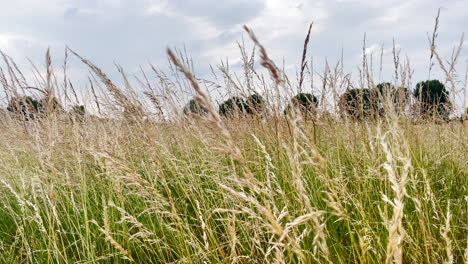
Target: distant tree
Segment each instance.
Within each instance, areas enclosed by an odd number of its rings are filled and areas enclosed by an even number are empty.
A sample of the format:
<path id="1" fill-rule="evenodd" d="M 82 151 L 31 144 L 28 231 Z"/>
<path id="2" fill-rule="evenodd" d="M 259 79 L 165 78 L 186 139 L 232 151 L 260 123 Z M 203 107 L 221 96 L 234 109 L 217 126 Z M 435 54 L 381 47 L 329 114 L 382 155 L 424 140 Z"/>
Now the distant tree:
<path id="1" fill-rule="evenodd" d="M 48 115 L 52 113 L 63 112 L 64 110 L 58 99 L 55 97 L 53 97 L 49 99 L 49 97 L 45 97 L 39 100 L 40 108 L 39 106 L 39 111 L 41 114 Z"/>
<path id="2" fill-rule="evenodd" d="M 376 117 L 381 114 L 382 108 L 379 104 L 379 95 L 376 90 L 372 90 L 366 88 L 362 89 L 351 89 L 347 91 L 341 96 L 340 101 L 340 106 L 342 113 L 346 113 L 351 118 L 360 120 L 369 118 Z"/>
<path id="3" fill-rule="evenodd" d="M 77 120 L 81 121 L 82 119 L 83 121 L 86 114 L 85 107 L 82 105 L 74 105 L 69 112 L 69 114 Z"/>
<path id="4" fill-rule="evenodd" d="M 392 96 L 395 89 L 394 85 L 388 82 L 383 82 L 377 85 L 376 86 L 377 90 L 379 91 L 382 96 Z"/>
<path id="5" fill-rule="evenodd" d="M 80 115 L 84 115 L 86 114 L 85 107 L 82 105 L 76 105 L 72 107 L 71 112 L 72 113 Z"/>
<path id="6" fill-rule="evenodd" d="M 413 94 L 418 101 L 420 108 L 420 113 L 423 118 L 431 118 L 435 117 L 443 119 L 448 120 L 452 105 L 451 104 L 449 96 L 449 92 L 441 82 L 437 80 L 429 80 L 425 81 L 422 81 L 417 84 Z"/>
<path id="7" fill-rule="evenodd" d="M 39 116 L 40 112 L 43 107 L 41 103 L 35 99 L 29 96 L 17 96 L 12 98 L 11 98 L 8 104 L 7 110 L 12 113 L 16 116 L 24 120 L 29 120 L 37 118 Z"/>
<path id="8" fill-rule="evenodd" d="M 247 98 L 246 103 L 247 109 L 246 107 L 246 112 L 250 114 L 261 114 L 265 109 L 265 102 L 262 96 L 256 93 L 251 95 Z"/>
<path id="9" fill-rule="evenodd" d="M 38 100 L 30 96 L 18 96 L 11 98 L 6 109 L 17 116 L 22 119 L 27 120 L 35 119 L 47 116 L 53 112 L 59 112 L 63 111 L 63 108 L 59 102 L 57 98 L 53 97 L 50 100 L 46 97 L 42 98 Z"/>
<path id="10" fill-rule="evenodd" d="M 305 117 L 315 117 L 316 115 L 316 109 L 318 106 L 318 99 L 313 94 L 307 93 L 299 93 L 292 98 L 290 103 L 285 110 L 285 114 L 287 114 L 291 112 L 293 107 L 294 108 L 300 111 L 298 112 Z"/>
<path id="11" fill-rule="evenodd" d="M 378 92 L 378 98 L 376 98 L 379 112 L 383 111 L 386 108 L 385 103 L 387 98 L 389 98 L 391 103 L 393 103 L 393 106 L 396 112 L 399 113 L 403 112 L 405 108 L 409 101 L 410 93 L 407 88 L 401 87 L 396 88 L 395 86 L 388 82 L 377 84 L 376 88 Z"/>
<path id="12" fill-rule="evenodd" d="M 221 104 L 220 103 L 219 110 L 219 114 L 222 116 L 227 117 L 231 117 L 238 113 L 244 114 L 248 112 L 249 107 L 245 100 L 239 97 L 232 97 Z"/>
<path id="13" fill-rule="evenodd" d="M 196 101 L 195 99 L 191 99 L 184 107 L 183 109 L 183 113 L 186 115 L 206 115 L 208 111 L 206 107 L 200 102 Z"/>

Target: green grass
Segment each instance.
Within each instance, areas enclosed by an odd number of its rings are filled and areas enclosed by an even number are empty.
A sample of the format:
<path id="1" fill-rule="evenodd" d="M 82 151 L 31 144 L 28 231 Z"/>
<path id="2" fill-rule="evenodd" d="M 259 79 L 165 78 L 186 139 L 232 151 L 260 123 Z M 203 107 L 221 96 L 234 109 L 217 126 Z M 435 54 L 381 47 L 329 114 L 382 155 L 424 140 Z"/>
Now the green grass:
<path id="1" fill-rule="evenodd" d="M 1 78 L 6 98 L 17 112 L 0 111 L 0 263 L 400 263 L 468 263 L 468 123 L 460 117 L 447 122 L 438 119 L 428 120 L 421 117 L 421 101 L 401 97 L 398 114 L 395 110 L 395 98 L 378 96 L 378 111 L 354 121 L 346 115 L 349 105 L 339 97 L 354 87 L 376 89 L 372 59 L 364 54 L 357 81 L 341 68 L 343 60 L 317 77 L 322 81 L 308 86 L 302 81 L 316 78 L 312 63 L 308 63 L 307 49 L 311 27 L 305 40 L 297 88 L 269 58 L 266 51 L 251 29 L 243 27 L 257 47 L 249 56 L 245 45 L 240 45 L 244 77 L 231 73 L 227 61 L 218 67 L 222 77 L 213 70 L 215 81 L 197 79 L 191 71 L 193 62 L 183 52 L 167 50 L 170 62 L 169 72 L 165 73 L 153 67 L 133 82 L 118 65 L 126 89 L 120 88 L 97 67 L 67 47 L 62 71 L 54 72 L 49 49 L 46 54 L 44 77 L 38 69 L 33 74 L 38 87 L 22 88 L 27 82 L 13 60 L 5 55 L 2 72 L 8 72 L 11 80 Z M 215 105 L 216 93 L 246 98 L 255 93 L 265 98 L 265 104 L 256 106 L 259 115 L 237 115 L 221 120 Z M 438 15 L 431 40 L 430 76 L 432 67 L 437 62 L 443 72 L 454 108 L 467 84 L 455 73 L 458 51 L 447 62 L 441 59 L 436 48 Z M 67 75 L 68 52 L 88 66 L 94 78 L 90 78 L 90 88 L 76 91 Z M 282 114 L 293 95 L 302 90 L 313 90 L 320 104 L 301 117 L 296 110 Z M 393 86 L 411 88 L 413 71 L 394 49 L 395 74 Z M 180 113 L 188 91 L 207 110 L 200 116 Z M 44 103 L 39 108 L 21 101 L 22 95 L 30 95 Z M 70 110 L 86 104 L 87 114 Z M 256 53 L 264 70 L 257 68 Z M 352 110 L 365 110 L 362 103 Z"/>
<path id="2" fill-rule="evenodd" d="M 385 263 L 388 254 L 389 228 L 396 210 L 382 198 L 397 199 L 387 171 L 382 165 L 390 158 L 396 159 L 391 165 L 398 180 L 403 177 L 405 164 L 409 166 L 401 225 L 405 235 L 397 247 L 402 249 L 404 263 L 441 263 L 452 257 L 455 264 L 467 261 L 467 226 L 468 126 L 459 123 L 440 125 L 430 123 L 414 125 L 402 120 L 396 129 L 393 123 L 324 123 L 292 122 L 292 128 L 280 119 L 277 131 L 267 122 L 247 119 L 226 124 L 242 154 L 242 161 L 220 150 L 227 141 L 204 122 L 160 125 L 142 123 L 138 126 L 122 121 L 102 120 L 79 123 L 44 122 L 28 132 L 17 122 L 6 122 L 1 130 L 0 153 L 0 238 L 0 263 L 13 263 L 268 263 L 277 261 L 291 263 Z M 383 144 L 387 144 L 388 150 L 384 151 Z"/>

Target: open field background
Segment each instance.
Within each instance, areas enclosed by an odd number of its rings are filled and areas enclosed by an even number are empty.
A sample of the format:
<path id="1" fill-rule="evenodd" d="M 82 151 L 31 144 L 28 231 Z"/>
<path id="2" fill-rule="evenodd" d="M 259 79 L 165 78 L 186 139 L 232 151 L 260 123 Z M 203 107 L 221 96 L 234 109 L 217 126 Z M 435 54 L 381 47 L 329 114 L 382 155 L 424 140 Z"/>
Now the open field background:
<path id="1" fill-rule="evenodd" d="M 6 65 L 2 80 L 7 96 L 24 93 L 45 98 L 46 111 L 37 116 L 26 118 L 4 111 L 0 123 L 0 263 L 385 263 L 468 263 L 467 189 L 468 169 L 468 125 L 460 120 L 449 122 L 416 118 L 413 105 L 400 113 L 388 102 L 383 114 L 357 120 L 339 114 L 336 98 L 340 89 L 353 86 L 349 76 L 338 66 L 331 67 L 323 74 L 319 109 L 309 116 L 296 111 L 284 116 L 283 110 L 291 96 L 301 89 L 308 70 L 313 73 L 307 63 L 307 39 L 299 74 L 299 88 L 292 84 L 271 60 L 251 30 L 245 28 L 258 49 L 250 54 L 240 47 L 245 66 L 244 76 L 238 77 L 219 67 L 228 93 L 241 96 L 257 91 L 267 99 L 267 110 L 261 114 L 248 115 L 238 112 L 229 118 L 221 117 L 208 91 L 221 85 L 192 76 L 191 61 L 181 53 L 168 52 L 173 72 L 167 75 L 154 69 L 158 81 L 155 85 L 144 76 L 137 80 L 139 89 L 129 81 L 121 67 L 124 88 L 120 88 L 94 65 L 71 50 L 66 51 L 81 60 L 89 67 L 94 77 L 88 96 L 94 102 L 92 114 L 78 115 L 68 109 L 81 103 L 75 89 L 66 77 L 66 61 L 60 78 L 54 72 L 47 52 L 45 74 L 37 73 L 35 89 L 28 89 L 13 61 L 3 55 Z M 431 61 L 443 68 L 445 83 L 455 91 L 464 83 L 451 71 L 457 56 L 446 62 L 440 59 L 435 47 L 436 29 L 432 41 Z M 205 110 L 203 114 L 183 115 L 176 95 L 170 90 L 190 90 Z M 395 52 L 395 84 L 412 88 L 411 69 Z M 375 87 L 368 60 L 364 55 L 361 76 L 355 81 L 368 87 Z M 258 56 L 268 75 L 257 74 L 253 61 Z M 56 111 L 54 97 L 65 107 Z"/>

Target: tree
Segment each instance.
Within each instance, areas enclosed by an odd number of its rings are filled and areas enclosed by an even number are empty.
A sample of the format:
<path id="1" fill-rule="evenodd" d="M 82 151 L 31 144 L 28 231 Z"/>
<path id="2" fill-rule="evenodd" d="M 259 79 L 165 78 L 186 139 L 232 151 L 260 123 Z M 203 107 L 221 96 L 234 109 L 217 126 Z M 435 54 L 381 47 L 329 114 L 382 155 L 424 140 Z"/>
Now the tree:
<path id="1" fill-rule="evenodd" d="M 39 106 L 40 104 L 39 111 L 40 113 L 45 115 L 49 115 L 52 113 L 63 112 L 64 110 L 63 108 L 56 97 L 52 97 L 50 98 L 46 96 L 46 97 L 43 98 L 39 100 Z"/>
<path id="2" fill-rule="evenodd" d="M 246 101 L 247 109 L 246 107 L 246 112 L 249 114 L 261 114 L 265 109 L 265 102 L 262 96 L 256 93 L 249 96 Z"/>
<path id="3" fill-rule="evenodd" d="M 71 113 L 83 116 L 86 114 L 85 107 L 82 105 L 76 105 L 72 107 L 71 112 Z"/>
<path id="4" fill-rule="evenodd" d="M 420 113 L 423 118 L 435 118 L 433 117 L 441 118 L 447 121 L 452 107 L 449 97 L 449 92 L 441 82 L 437 80 L 428 80 L 426 81 L 422 81 L 417 84 L 413 94 L 418 101 L 420 108 Z"/>
<path id="5" fill-rule="evenodd" d="M 377 84 L 376 88 L 378 92 L 377 105 L 378 103 L 379 112 L 384 111 L 385 107 L 386 109 L 385 103 L 387 98 L 389 98 L 391 103 L 393 103 L 394 110 L 398 113 L 402 113 L 409 101 L 409 96 L 410 94 L 407 88 L 401 87 L 397 88 L 388 82 Z"/>
<path id="6" fill-rule="evenodd" d="M 208 111 L 204 105 L 200 102 L 194 99 L 192 99 L 184 106 L 183 111 L 183 113 L 186 115 L 198 115 L 203 116 L 201 115 L 206 115 Z"/>
<path id="7" fill-rule="evenodd" d="M 230 98 L 224 102 L 219 106 L 219 114 L 222 116 L 227 117 L 231 117 L 235 115 L 236 113 L 240 113 L 244 114 L 248 112 L 249 107 L 245 100 L 239 97 L 234 96 Z"/>
<path id="8" fill-rule="evenodd" d="M 85 108 L 83 105 L 74 105 L 69 112 L 70 116 L 71 117 L 72 117 L 79 121 L 83 121 L 85 117 L 86 113 Z"/>
<path id="9" fill-rule="evenodd" d="M 29 96 L 18 96 L 11 98 L 8 104 L 7 110 L 23 120 L 28 120 L 37 118 L 39 114 L 42 110 L 43 106 L 40 102 L 33 98 Z"/>
<path id="10" fill-rule="evenodd" d="M 342 113 L 346 113 L 349 117 L 360 120 L 372 117 L 375 117 L 381 114 L 382 108 L 379 104 L 379 99 L 377 90 L 372 90 L 366 88 L 362 89 L 351 89 L 347 91 L 341 96 L 340 101 L 340 106 Z"/>
<path id="11" fill-rule="evenodd" d="M 291 103 L 289 104 L 285 110 L 285 114 L 291 113 L 292 109 L 293 108 L 297 109 L 302 116 L 306 117 L 313 116 L 313 118 L 316 114 L 316 109 L 318 106 L 318 99 L 313 94 L 307 93 L 299 93 L 291 99 Z"/>

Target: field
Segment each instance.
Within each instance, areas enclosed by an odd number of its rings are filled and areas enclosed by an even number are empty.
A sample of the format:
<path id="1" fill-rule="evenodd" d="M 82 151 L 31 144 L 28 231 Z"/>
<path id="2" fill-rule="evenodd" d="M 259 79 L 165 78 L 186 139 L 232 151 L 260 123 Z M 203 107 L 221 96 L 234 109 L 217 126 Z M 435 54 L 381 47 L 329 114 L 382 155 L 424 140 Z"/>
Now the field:
<path id="1" fill-rule="evenodd" d="M 107 114 L 79 116 L 65 111 L 53 111 L 53 99 L 48 100 L 46 116 L 26 120 L 3 111 L 0 126 L 0 263 L 468 263 L 468 191 L 468 123 L 456 121 L 451 122 L 417 119 L 390 109 L 381 116 L 360 120 L 329 114 L 321 108 L 318 115 L 310 118 L 299 113 L 284 115 L 278 97 L 294 93 L 251 31 L 247 31 L 258 44 L 262 64 L 271 76 L 267 89 L 268 109 L 267 114 L 251 115 L 236 113 L 234 117 L 221 117 L 201 81 L 196 79 L 179 55 L 168 52 L 179 80 L 170 83 L 188 86 L 207 112 L 203 115 L 185 115 L 180 112 L 162 116 L 148 110 L 135 87 L 119 88 L 89 61 L 82 59 L 104 86 L 100 92 L 108 95 L 96 100 L 98 109 L 108 108 Z M 43 94 L 58 96 L 59 86 L 55 86 L 48 52 L 46 59 Z M 145 94 L 158 110 L 160 104 L 150 84 Z M 253 85 L 253 67 L 246 67 L 244 84 Z M 74 88 L 61 85 L 61 94 L 72 93 Z M 345 83 L 346 76 L 339 73 L 334 80 Z M 177 108 L 169 98 L 164 109 Z"/>

